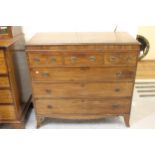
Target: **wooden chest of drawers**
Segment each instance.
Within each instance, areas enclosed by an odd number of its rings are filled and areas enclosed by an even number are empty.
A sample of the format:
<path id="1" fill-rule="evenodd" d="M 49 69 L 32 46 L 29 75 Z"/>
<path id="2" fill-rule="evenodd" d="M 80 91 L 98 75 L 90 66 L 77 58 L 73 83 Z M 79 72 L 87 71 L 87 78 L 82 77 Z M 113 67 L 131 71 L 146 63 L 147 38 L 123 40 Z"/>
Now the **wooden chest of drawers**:
<path id="1" fill-rule="evenodd" d="M 38 128 L 41 124 L 45 117 L 75 119 L 93 119 L 111 116 L 124 116 L 126 125 L 129 126 L 129 121 L 135 77 L 139 52 L 139 43 L 126 33 L 39 33 L 30 40 L 27 45 L 27 52 L 32 82 L 34 105 L 36 113 L 37 123 Z"/>
<path id="2" fill-rule="evenodd" d="M 1 32 L 0 34 L 0 123 L 6 123 L 10 125 L 15 128 L 25 128 L 25 123 L 24 125 L 26 115 L 31 102 L 31 91 L 30 78 L 28 72 L 28 68 L 26 60 L 25 47 L 24 37 L 22 33 L 18 34 L 18 36 L 9 38 L 9 34 L 7 37 L 4 33 L 2 38 Z M 9 30 L 11 30 L 11 27 L 9 27 Z M 20 29 L 20 26 L 19 28 L 17 27 L 16 29 Z"/>

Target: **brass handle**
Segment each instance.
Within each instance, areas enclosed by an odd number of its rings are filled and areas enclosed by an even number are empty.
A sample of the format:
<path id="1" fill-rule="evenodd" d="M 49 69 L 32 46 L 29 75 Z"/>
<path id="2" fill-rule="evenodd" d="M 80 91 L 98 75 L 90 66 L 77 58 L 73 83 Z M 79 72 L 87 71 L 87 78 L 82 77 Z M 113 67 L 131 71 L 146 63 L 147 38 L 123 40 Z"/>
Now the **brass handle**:
<path id="1" fill-rule="evenodd" d="M 47 105 L 48 110 L 49 109 L 52 109 L 53 108 L 52 105 Z"/>
<path id="2" fill-rule="evenodd" d="M 112 108 L 118 108 L 120 106 L 118 104 L 114 104 L 113 103 Z"/>
<path id="3" fill-rule="evenodd" d="M 94 56 L 90 56 L 89 59 L 91 62 L 95 62 L 96 61 L 96 57 Z"/>
<path id="4" fill-rule="evenodd" d="M 47 92 L 45 93 L 51 94 L 52 91 L 49 89 L 44 90 Z"/>
<path id="5" fill-rule="evenodd" d="M 90 67 L 81 67 L 80 70 L 85 71 L 90 69 Z"/>
<path id="6" fill-rule="evenodd" d="M 34 58 L 34 61 L 37 63 L 41 62 L 40 61 L 40 59 L 38 58 Z"/>
<path id="7" fill-rule="evenodd" d="M 56 63 L 56 58 L 52 57 L 54 58 L 51 58 L 51 62 L 52 64 Z"/>
<path id="8" fill-rule="evenodd" d="M 122 72 L 118 72 L 117 74 L 116 72 L 116 77 L 119 78 L 121 78 L 123 76 Z"/>
<path id="9" fill-rule="evenodd" d="M 74 63 L 76 62 L 77 58 L 76 56 L 72 56 L 71 58 L 71 62 Z"/>
<path id="10" fill-rule="evenodd" d="M 85 87 L 85 84 L 83 83 L 82 82 L 81 87 Z"/>
<path id="11" fill-rule="evenodd" d="M 41 74 L 43 75 L 41 76 L 45 77 L 49 77 L 49 73 L 47 72 L 45 72 Z"/>
<path id="12" fill-rule="evenodd" d="M 110 60 L 111 63 L 115 63 L 117 59 L 117 57 L 113 56 L 111 56 L 109 60 Z"/>
<path id="13" fill-rule="evenodd" d="M 117 88 L 116 87 L 115 92 L 120 92 L 120 90 L 121 89 Z"/>

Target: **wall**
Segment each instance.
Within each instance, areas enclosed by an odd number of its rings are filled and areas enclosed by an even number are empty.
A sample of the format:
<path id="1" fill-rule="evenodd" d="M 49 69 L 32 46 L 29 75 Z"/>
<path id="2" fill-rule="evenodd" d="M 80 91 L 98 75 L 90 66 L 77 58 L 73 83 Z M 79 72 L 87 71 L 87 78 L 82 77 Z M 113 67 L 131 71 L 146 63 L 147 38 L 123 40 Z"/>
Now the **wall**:
<path id="1" fill-rule="evenodd" d="M 89 23 L 89 22 L 82 25 L 81 26 L 77 24 L 77 25 L 74 26 L 69 23 L 65 25 L 59 26 L 59 22 L 58 21 L 57 25 L 46 25 L 48 26 L 41 25 L 23 26 L 23 32 L 24 30 L 26 40 L 28 41 L 35 33 L 40 32 L 98 32 L 103 32 L 108 31 L 113 32 L 117 25 L 117 31 L 125 31 L 129 33 L 134 37 L 136 36 L 137 32 L 137 25 L 127 25 L 119 24 L 121 25 L 115 24 L 106 24 L 101 22 L 95 23 Z"/>
<path id="2" fill-rule="evenodd" d="M 145 60 L 153 60 L 151 59 L 155 60 L 155 26 L 142 26 L 138 28 L 138 34 L 142 35 L 142 36 L 146 37 L 146 40 L 147 38 L 150 44 L 150 48 L 149 52 L 144 59 Z"/>

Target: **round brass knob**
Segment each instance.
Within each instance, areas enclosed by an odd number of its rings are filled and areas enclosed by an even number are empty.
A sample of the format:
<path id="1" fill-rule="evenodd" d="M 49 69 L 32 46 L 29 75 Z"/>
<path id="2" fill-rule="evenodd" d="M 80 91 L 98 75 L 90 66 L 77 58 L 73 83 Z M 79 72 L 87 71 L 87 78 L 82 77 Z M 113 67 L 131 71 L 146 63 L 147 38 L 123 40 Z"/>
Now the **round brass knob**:
<path id="1" fill-rule="evenodd" d="M 48 110 L 49 109 L 52 109 L 53 108 L 52 105 L 47 105 Z"/>
<path id="2" fill-rule="evenodd" d="M 121 78 L 123 76 L 122 72 L 118 72 L 117 74 L 116 72 L 116 77 L 119 78 Z"/>
<path id="3" fill-rule="evenodd" d="M 110 56 L 109 61 L 112 63 L 116 63 L 117 59 L 118 58 L 114 56 Z"/>
<path id="4" fill-rule="evenodd" d="M 75 63 L 77 59 L 77 57 L 75 56 L 71 56 L 71 58 L 70 58 L 72 63 Z"/>
<path id="5" fill-rule="evenodd" d="M 51 63 L 54 64 L 56 63 L 56 58 L 52 57 L 51 59 Z"/>
<path id="6" fill-rule="evenodd" d="M 90 56 L 89 59 L 91 62 L 95 62 L 96 61 L 96 57 L 94 56 Z"/>
<path id="7" fill-rule="evenodd" d="M 47 72 L 45 72 L 41 74 L 43 75 L 41 76 L 45 77 L 49 77 L 49 73 Z"/>
<path id="8" fill-rule="evenodd" d="M 116 87 L 115 92 L 120 92 L 120 90 L 121 89 L 117 88 Z"/>
<path id="9" fill-rule="evenodd" d="M 49 89 L 44 90 L 47 92 L 45 93 L 51 94 L 52 91 Z"/>
<path id="10" fill-rule="evenodd" d="M 34 62 L 37 63 L 41 62 L 40 61 L 40 59 L 38 58 L 34 58 Z"/>

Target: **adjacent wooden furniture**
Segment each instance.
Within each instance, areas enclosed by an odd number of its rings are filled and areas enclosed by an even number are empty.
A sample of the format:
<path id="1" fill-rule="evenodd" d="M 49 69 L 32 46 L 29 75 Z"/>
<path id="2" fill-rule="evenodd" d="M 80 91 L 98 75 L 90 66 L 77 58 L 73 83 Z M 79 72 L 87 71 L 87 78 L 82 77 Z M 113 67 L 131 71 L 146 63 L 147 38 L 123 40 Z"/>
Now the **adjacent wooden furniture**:
<path id="1" fill-rule="evenodd" d="M 127 126 L 129 126 L 129 121 L 133 90 L 137 65 L 137 60 L 140 50 L 140 46 L 138 42 L 126 33 L 37 33 L 27 44 L 27 51 L 30 71 L 31 75 L 33 91 L 34 105 L 36 113 L 37 123 L 37 128 L 46 117 L 56 118 L 79 119 L 93 119 L 112 116 L 123 116 Z"/>
<path id="2" fill-rule="evenodd" d="M 24 128 L 24 121 L 30 105 L 31 101 L 31 89 L 30 80 L 28 72 L 28 68 L 27 63 L 25 51 L 25 45 L 24 36 L 21 30 L 21 27 L 5 27 L 5 31 L 1 31 L 1 29 L 4 29 L 4 25 L 2 28 L 0 25 L 0 123 L 7 123 L 11 125 L 12 127 L 17 128 Z M 14 35 L 11 34 L 14 33 Z"/>

